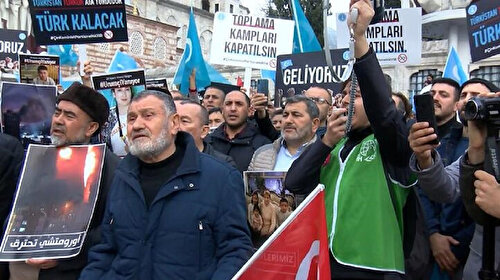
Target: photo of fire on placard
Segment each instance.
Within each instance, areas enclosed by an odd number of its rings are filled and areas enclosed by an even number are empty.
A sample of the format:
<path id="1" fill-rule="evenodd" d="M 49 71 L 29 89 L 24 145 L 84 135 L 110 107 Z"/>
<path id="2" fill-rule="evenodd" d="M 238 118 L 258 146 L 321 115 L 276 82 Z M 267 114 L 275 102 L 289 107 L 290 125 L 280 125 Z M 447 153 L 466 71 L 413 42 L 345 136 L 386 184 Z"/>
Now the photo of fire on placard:
<path id="1" fill-rule="evenodd" d="M 51 259 L 72 257 L 79 253 L 86 235 L 95 206 L 99 188 L 105 152 L 105 144 L 98 145 L 85 145 L 57 148 L 53 146 L 33 145 L 29 146 L 19 185 L 17 191 L 13 207 L 0 249 L 0 260 L 23 260 L 31 258 L 46 258 Z"/>
<path id="2" fill-rule="evenodd" d="M 51 143 L 50 137 L 51 119 L 55 109 L 56 95 L 57 90 L 55 86 L 35 85 L 16 83 L 3 82 L 1 93 L 1 109 L 2 131 L 19 139 L 23 144 L 26 149 L 30 143 L 47 144 Z"/>

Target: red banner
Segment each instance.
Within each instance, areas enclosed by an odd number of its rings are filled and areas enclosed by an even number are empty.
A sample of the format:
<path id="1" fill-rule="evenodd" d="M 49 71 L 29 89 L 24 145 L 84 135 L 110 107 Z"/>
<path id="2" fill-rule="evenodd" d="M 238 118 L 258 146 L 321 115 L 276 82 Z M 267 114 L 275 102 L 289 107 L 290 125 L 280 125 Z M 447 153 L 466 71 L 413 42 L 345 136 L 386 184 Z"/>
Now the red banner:
<path id="1" fill-rule="evenodd" d="M 324 188 L 320 185 L 308 197 L 294 212 L 280 228 L 275 232 L 238 273 L 233 279 L 246 280 L 265 280 L 269 279 L 278 280 L 292 280 L 296 279 L 305 280 L 330 280 L 329 252 L 326 225 L 324 198 Z"/>

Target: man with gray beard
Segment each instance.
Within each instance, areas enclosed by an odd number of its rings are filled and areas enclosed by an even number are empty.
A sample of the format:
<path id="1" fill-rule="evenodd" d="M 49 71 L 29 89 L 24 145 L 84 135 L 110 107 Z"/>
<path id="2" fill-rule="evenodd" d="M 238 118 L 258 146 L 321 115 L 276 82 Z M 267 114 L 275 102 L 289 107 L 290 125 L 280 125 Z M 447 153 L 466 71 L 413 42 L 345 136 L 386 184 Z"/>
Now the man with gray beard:
<path id="1" fill-rule="evenodd" d="M 51 125 L 51 143 L 58 147 L 62 147 L 70 145 L 90 144 L 92 136 L 97 135 L 107 120 L 109 113 L 109 107 L 106 98 L 91 88 L 75 82 L 63 93 L 57 97 L 56 106 Z M 56 260 L 44 259 L 30 259 L 25 262 L 11 262 L 9 266 L 10 280 L 78 279 L 81 271 L 86 266 L 88 249 L 94 244 L 100 241 L 100 230 L 106 199 L 114 172 L 120 159 L 110 151 L 106 150 L 99 192 L 93 216 L 80 254 L 73 258 Z M 54 195 L 65 195 L 63 194 L 54 193 Z"/>
<path id="2" fill-rule="evenodd" d="M 104 217 L 101 243 L 93 247 L 89 254 L 89 263 L 82 273 L 81 279 L 230 279 L 246 261 L 252 249 L 246 219 L 246 211 L 242 178 L 238 170 L 219 160 L 200 152 L 190 134 L 179 130 L 180 120 L 171 97 L 155 90 L 146 90 L 134 97 L 128 109 L 127 120 L 127 133 L 129 153 L 121 162 L 115 174 Z"/>

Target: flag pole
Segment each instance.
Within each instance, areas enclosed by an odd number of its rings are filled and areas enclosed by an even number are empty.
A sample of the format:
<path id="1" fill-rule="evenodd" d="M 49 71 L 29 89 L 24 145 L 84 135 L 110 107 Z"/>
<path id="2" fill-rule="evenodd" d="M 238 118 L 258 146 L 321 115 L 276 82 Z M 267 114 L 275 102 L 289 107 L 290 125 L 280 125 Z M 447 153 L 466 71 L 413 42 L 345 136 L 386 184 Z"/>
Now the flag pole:
<path id="1" fill-rule="evenodd" d="M 309 204 L 319 193 L 325 189 L 324 185 L 319 184 L 289 216 L 274 232 L 264 243 L 253 255 L 237 273 L 231 280 L 237 280 L 262 254 L 271 244 L 284 230 Z"/>

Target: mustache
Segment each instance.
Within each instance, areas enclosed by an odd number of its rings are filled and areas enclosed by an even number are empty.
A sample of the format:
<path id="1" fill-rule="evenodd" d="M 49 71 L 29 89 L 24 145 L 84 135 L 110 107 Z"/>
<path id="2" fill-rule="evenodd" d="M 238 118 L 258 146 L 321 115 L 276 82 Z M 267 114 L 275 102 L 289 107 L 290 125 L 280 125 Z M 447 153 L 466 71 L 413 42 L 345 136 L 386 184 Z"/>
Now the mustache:
<path id="1" fill-rule="evenodd" d="M 151 133 L 146 129 L 139 129 L 141 130 L 133 131 L 132 131 L 131 135 L 131 139 L 133 139 L 139 136 L 143 136 L 150 137 L 151 135 Z"/>
<path id="2" fill-rule="evenodd" d="M 52 126 L 52 130 L 58 130 L 62 132 L 65 132 L 66 130 L 64 125 L 60 125 L 54 124 Z"/>

